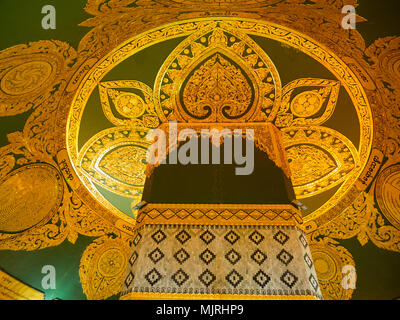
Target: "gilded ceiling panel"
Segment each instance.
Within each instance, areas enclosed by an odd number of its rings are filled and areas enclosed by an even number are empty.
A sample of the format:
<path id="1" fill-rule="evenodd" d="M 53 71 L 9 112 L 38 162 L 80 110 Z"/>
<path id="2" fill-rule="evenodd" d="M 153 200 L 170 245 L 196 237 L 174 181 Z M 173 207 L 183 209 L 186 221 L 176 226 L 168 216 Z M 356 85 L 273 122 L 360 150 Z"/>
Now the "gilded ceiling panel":
<path id="1" fill-rule="evenodd" d="M 36 250 L 58 245 L 67 240 L 74 244 L 79 234 L 95 238 L 82 256 L 80 274 L 85 294 L 91 299 L 103 299 L 117 293 L 128 260 L 126 248 L 130 242 L 135 219 L 121 211 L 98 190 L 97 185 L 116 195 L 128 198 L 133 208 L 140 200 L 145 178 L 145 152 L 149 144 L 145 137 L 148 131 L 169 120 L 181 122 L 273 122 L 282 132 L 293 175 L 292 179 L 298 199 L 307 199 L 333 190 L 332 196 L 304 219 L 323 295 L 328 299 L 350 299 L 353 291 L 342 286 L 342 271 L 345 266 L 356 266 L 352 254 L 337 241 L 356 237 L 363 246 L 369 241 L 381 249 L 400 252 L 400 112 L 400 38 L 395 36 L 378 39 L 368 47 L 358 30 L 344 30 L 341 26 L 343 1 L 314 1 L 308 4 L 295 0 L 271 0 L 213 1 L 177 0 L 143 1 L 105 1 L 89 0 L 85 9 L 92 17 L 81 24 L 92 28 L 76 49 L 61 41 L 38 41 L 0 51 L 0 116 L 13 116 L 30 111 L 23 130 L 6 135 L 10 143 L 0 148 L 0 250 Z M 313 59 L 333 75 L 334 79 L 303 77 L 282 84 L 279 70 L 264 48 L 254 40 L 254 36 L 273 40 Z M 139 79 L 103 79 L 122 62 L 157 44 L 179 38 L 183 38 L 161 65 L 154 83 L 148 84 Z M 94 91 L 98 93 L 99 112 L 111 123 L 110 128 L 98 132 L 80 148 L 78 143 L 84 110 Z M 330 124 L 344 94 L 350 98 L 360 128 L 358 144 Z M 35 215 L 25 215 L 23 208 L 29 206 Z M 40 189 L 40 198 L 34 195 Z"/>

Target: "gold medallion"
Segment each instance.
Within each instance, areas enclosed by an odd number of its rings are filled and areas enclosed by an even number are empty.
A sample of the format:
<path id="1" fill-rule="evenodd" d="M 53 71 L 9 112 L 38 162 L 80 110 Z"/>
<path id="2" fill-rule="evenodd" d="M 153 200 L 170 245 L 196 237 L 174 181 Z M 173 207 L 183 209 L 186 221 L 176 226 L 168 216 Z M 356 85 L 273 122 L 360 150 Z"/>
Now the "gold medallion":
<path id="1" fill-rule="evenodd" d="M 62 200 L 63 188 L 61 178 L 59 173 L 52 167 L 46 164 L 32 164 L 20 168 L 5 177 L 0 183 L 0 231 L 11 233 L 20 232 L 42 223 L 46 223 L 58 209 Z"/>

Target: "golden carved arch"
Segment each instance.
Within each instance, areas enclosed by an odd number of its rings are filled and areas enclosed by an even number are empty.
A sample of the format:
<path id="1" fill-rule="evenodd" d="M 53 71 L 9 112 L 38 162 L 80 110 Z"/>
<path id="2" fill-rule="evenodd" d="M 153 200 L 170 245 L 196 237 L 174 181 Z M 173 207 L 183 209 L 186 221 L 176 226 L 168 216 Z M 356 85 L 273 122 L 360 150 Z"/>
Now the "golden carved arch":
<path id="1" fill-rule="evenodd" d="M 280 102 L 281 92 L 281 84 L 279 74 L 270 58 L 251 38 L 220 21 L 206 26 L 183 41 L 169 56 L 161 67 L 155 82 L 156 107 L 161 121 L 174 120 L 188 122 L 231 122 L 264 121 L 273 120 Z M 196 117 L 190 116 L 185 106 L 185 102 L 193 108 L 203 109 L 201 115 Z M 216 87 L 218 92 L 209 88 Z M 207 61 L 209 65 L 201 65 Z M 195 69 L 201 64 L 200 70 Z M 191 84 L 190 91 L 186 88 Z M 214 81 L 219 77 L 221 81 Z M 231 73 L 225 76 L 225 72 Z M 234 101 L 230 96 L 235 97 Z M 203 113 L 207 108 L 208 112 Z"/>
<path id="2" fill-rule="evenodd" d="M 77 151 L 76 143 L 78 135 L 80 119 L 86 102 L 94 88 L 113 66 L 133 55 L 142 47 L 146 48 L 153 44 L 180 36 L 189 35 L 170 55 L 161 67 L 154 84 L 153 96 L 155 111 L 160 123 L 169 120 L 188 121 L 181 115 L 185 113 L 179 105 L 179 96 L 187 78 L 194 76 L 189 71 L 212 52 L 218 52 L 221 47 L 228 53 L 232 51 L 244 61 L 242 68 L 246 67 L 246 74 L 254 72 L 255 86 L 261 87 L 265 84 L 268 92 L 266 97 L 260 94 L 266 104 L 256 104 L 260 112 L 254 113 L 242 121 L 272 121 L 284 129 L 307 124 L 311 126 L 322 125 L 328 120 L 334 111 L 338 98 L 338 92 L 341 85 L 345 88 L 352 101 L 359 118 L 360 128 L 360 144 L 357 148 L 347 141 L 340 142 L 353 150 L 351 164 L 340 179 L 326 179 L 329 183 L 319 184 L 317 180 L 307 184 L 308 191 L 302 195 L 321 193 L 334 187 L 342 181 L 342 184 L 331 200 L 305 218 L 306 222 L 329 220 L 339 213 L 334 204 L 342 198 L 350 199 L 356 197 L 350 190 L 367 162 L 372 142 L 373 130 L 371 111 L 363 88 L 354 73 L 334 54 L 308 37 L 281 26 L 249 19 L 215 18 L 209 19 L 191 20 L 156 29 L 122 45 L 96 66 L 76 96 L 69 116 L 67 148 L 72 161 L 76 163 Z M 282 91 L 278 72 L 270 59 L 246 34 L 261 36 L 295 47 L 319 62 L 336 76 L 340 81 L 304 78 L 286 85 Z M 315 111 L 306 116 L 298 115 L 301 95 L 292 94 L 296 90 L 303 90 L 303 94 L 316 98 L 319 104 L 318 111 L 323 113 L 320 117 L 314 118 Z M 85 177 L 81 177 L 86 186 L 95 194 L 97 193 Z M 267 96 L 271 93 L 271 87 L 266 80 L 270 77 L 274 85 L 273 98 Z M 119 218 L 129 221 L 120 211 L 113 210 Z M 260 105 L 269 107 L 269 112 L 265 113 Z M 217 47 L 208 48 L 209 42 Z M 340 159 L 339 155 L 335 155 L 334 159 Z M 208 119 L 196 119 L 202 122 Z M 301 103 L 309 103 L 307 99 Z M 262 67 L 257 65 L 262 61 Z M 335 139 L 341 139 L 339 134 Z M 172 113 L 173 106 L 177 107 Z M 253 69 L 262 69 L 257 72 Z"/>

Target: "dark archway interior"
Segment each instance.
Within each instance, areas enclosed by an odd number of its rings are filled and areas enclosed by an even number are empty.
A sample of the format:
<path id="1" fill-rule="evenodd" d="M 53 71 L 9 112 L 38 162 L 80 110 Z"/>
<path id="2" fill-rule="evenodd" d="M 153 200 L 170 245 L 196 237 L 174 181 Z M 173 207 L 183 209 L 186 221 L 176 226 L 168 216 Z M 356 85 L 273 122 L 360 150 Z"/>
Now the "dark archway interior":
<path id="1" fill-rule="evenodd" d="M 205 164 L 201 165 L 191 164 L 186 165 L 180 164 L 169 164 L 170 154 L 167 159 L 167 164 L 162 164 L 155 168 L 152 174 L 146 181 L 143 196 L 143 200 L 149 203 L 185 203 L 224 204 L 290 204 L 295 198 L 293 188 L 290 180 L 285 176 L 283 172 L 273 161 L 269 159 L 266 153 L 254 147 L 254 171 L 249 175 L 236 175 L 235 169 L 240 166 L 233 160 L 232 164 L 223 164 L 224 155 L 224 144 L 220 146 L 221 164 Z M 244 152 L 246 141 L 242 139 L 242 149 Z M 211 150 L 208 163 L 212 163 Z M 209 141 L 209 151 L 213 147 Z M 200 143 L 198 149 L 200 154 Z"/>

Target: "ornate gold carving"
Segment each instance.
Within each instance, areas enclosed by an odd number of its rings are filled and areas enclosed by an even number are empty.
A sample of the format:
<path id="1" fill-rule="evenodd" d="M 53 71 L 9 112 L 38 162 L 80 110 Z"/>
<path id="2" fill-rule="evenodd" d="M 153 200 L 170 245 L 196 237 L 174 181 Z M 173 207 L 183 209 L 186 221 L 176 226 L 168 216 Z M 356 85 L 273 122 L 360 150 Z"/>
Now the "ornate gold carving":
<path id="1" fill-rule="evenodd" d="M 27 231 L 13 235 L 7 234 L 0 234 L 0 250 L 24 250 L 31 251 L 59 245 L 66 240 L 69 234 L 68 226 L 67 228 L 64 217 L 56 214 L 48 224 L 27 230 Z M 77 237 L 76 232 L 69 238 L 70 242 L 75 242 Z"/>
<path id="2" fill-rule="evenodd" d="M 84 292 L 89 300 L 94 300 L 105 299 L 120 292 L 122 288 L 125 273 L 127 266 L 130 246 L 124 241 L 118 238 L 114 239 L 105 236 L 95 240 L 92 244 L 88 246 L 82 256 L 79 272 Z"/>
<path id="3" fill-rule="evenodd" d="M 193 75 L 187 81 L 184 85 L 182 95 L 182 106 L 191 117 L 198 119 L 208 118 L 214 110 L 224 113 L 224 117 L 235 118 L 241 117 L 251 106 L 254 94 L 250 83 L 241 70 L 226 58 L 224 58 L 221 54 L 217 53 L 209 58 L 195 70 Z M 210 120 L 215 120 L 214 116 Z"/>
<path id="4" fill-rule="evenodd" d="M 249 33 L 278 40 L 283 43 L 296 47 L 310 56 L 314 59 L 322 64 L 337 77 L 348 92 L 352 100 L 358 115 L 361 127 L 360 130 L 360 145 L 358 149 L 361 166 L 364 166 L 370 151 L 372 139 L 372 117 L 368 101 L 366 95 L 359 82 L 352 72 L 338 57 L 322 48 L 313 40 L 303 35 L 293 35 L 289 32 L 283 31 L 281 27 L 273 26 L 266 28 L 261 27 L 258 23 L 248 23 L 235 20 L 231 24 L 244 31 L 252 29 Z M 349 190 L 354 183 L 354 179 L 348 179 L 347 181 L 329 201 L 310 215 L 306 217 L 306 220 L 314 219 L 323 214 L 332 215 L 336 215 L 340 213 L 333 208 L 335 203 L 344 198 L 351 197 Z"/>
<path id="5" fill-rule="evenodd" d="M 120 233 L 115 227 L 108 223 L 104 217 L 98 215 L 98 213 L 94 211 L 80 199 L 79 199 L 75 193 L 66 194 L 66 198 L 60 210 L 60 217 L 68 225 L 68 232 L 72 235 L 69 240 L 73 239 L 80 234 L 92 237 L 98 237 L 107 234 L 113 233 L 119 235 Z"/>
<path id="6" fill-rule="evenodd" d="M 316 239 L 320 236 L 330 237 L 336 239 L 350 239 L 356 236 L 361 245 L 365 245 L 370 239 L 377 247 L 396 252 L 400 252 L 400 231 L 392 226 L 386 225 L 382 216 L 375 206 L 373 197 L 365 193 L 361 193 L 353 204 L 342 212 L 342 214 L 310 234 L 312 240 Z"/>
<path id="7" fill-rule="evenodd" d="M 333 113 L 337 103 L 340 88 L 340 84 L 338 81 L 318 79 L 306 78 L 296 80 L 286 85 L 283 89 L 283 95 L 282 100 L 275 123 L 279 127 L 285 127 L 311 125 L 321 125 L 329 119 Z M 302 92 L 295 94 L 299 90 L 303 90 Z"/>
<path id="8" fill-rule="evenodd" d="M 341 183 L 350 177 L 356 168 L 360 167 L 358 152 L 350 141 L 345 137 L 336 131 L 329 128 L 314 126 L 308 127 L 296 127 L 288 128 L 283 130 L 283 140 L 292 174 L 292 181 L 298 199 L 304 198 L 324 192 Z"/>
<path id="9" fill-rule="evenodd" d="M 145 111 L 145 103 L 141 97 L 136 94 L 132 93 L 123 93 L 116 97 L 115 102 L 116 107 L 119 112 L 124 116 L 128 118 L 136 118 L 142 115 Z"/>
<path id="10" fill-rule="evenodd" d="M 100 217 L 89 208 L 73 193 L 64 192 L 62 203 L 57 212 L 47 224 L 42 225 L 40 224 L 25 231 L 13 234 L 4 233 L 0 233 L 0 250 L 24 250 L 31 251 L 59 245 L 67 239 L 74 244 L 79 233 L 87 236 L 96 237 L 109 233 L 120 234 L 114 227 L 106 222 L 104 218 Z"/>
<path id="11" fill-rule="evenodd" d="M 188 115 L 183 108 L 184 97 L 188 82 L 192 83 L 196 73 L 201 69 L 205 78 L 196 76 L 198 88 L 202 87 L 210 81 L 209 67 L 202 68 L 208 63 L 222 57 L 251 82 L 254 87 L 254 101 L 250 111 L 238 121 L 260 121 L 289 118 L 285 125 L 293 127 L 315 126 L 324 122 L 331 116 L 336 106 L 340 84 L 344 86 L 353 102 L 360 121 L 360 144 L 357 151 L 348 141 L 344 142 L 346 153 L 351 149 L 351 157 L 343 163 L 355 165 L 349 171 L 350 165 L 342 166 L 339 179 L 342 184 L 332 198 L 305 219 L 311 220 L 326 214 L 326 219 L 330 219 L 340 213 L 335 204 L 343 199 L 351 203 L 356 195 L 350 191 L 367 160 L 372 140 L 372 124 L 368 101 L 359 81 L 340 59 L 307 37 L 277 25 L 246 19 L 219 18 L 175 23 L 143 34 L 131 41 L 126 42 L 107 56 L 91 73 L 77 95 L 69 116 L 68 151 L 74 163 L 77 155 L 76 145 L 77 135 L 83 108 L 91 92 L 100 80 L 114 65 L 132 55 L 142 48 L 167 39 L 190 34 L 170 55 L 161 68 L 155 83 L 154 94 L 155 110 L 162 123 L 168 120 L 207 122 L 209 119 L 196 119 Z M 285 101 L 281 102 L 281 88 L 279 76 L 273 64 L 263 51 L 246 34 L 260 36 L 275 40 L 294 47 L 304 52 L 322 64 L 341 81 L 305 78 L 292 82 L 285 87 Z M 319 110 L 305 118 L 297 117 L 290 113 L 290 105 L 298 116 L 297 96 L 299 90 L 321 98 L 322 104 Z M 309 186 L 314 189 L 311 193 L 303 192 L 303 197 L 316 194 L 337 185 L 327 179 L 324 184 Z M 318 172 L 317 178 L 328 176 L 333 163 L 327 161 Z M 204 107 L 207 99 L 201 100 L 196 95 L 202 91 L 192 91 L 190 101 L 204 101 L 198 105 Z M 215 117 L 216 121 L 234 121 L 211 111 L 210 118 Z M 325 154 L 333 159 L 329 152 L 321 151 L 319 157 L 326 160 Z M 207 115 L 207 111 L 200 108 L 196 111 L 199 116 Z M 216 103 L 209 100 L 206 104 L 219 108 Z M 236 109 L 236 115 L 240 115 L 240 109 Z M 267 110 L 261 110 L 268 104 Z M 336 165 L 344 162 L 336 161 Z M 85 185 L 90 188 L 90 183 Z"/>
<path id="12" fill-rule="evenodd" d="M 343 280 L 346 276 L 346 274 L 342 273 L 343 267 L 348 266 L 356 267 L 352 256 L 344 247 L 338 246 L 338 242 L 328 238 L 323 238 L 322 240 L 316 241 L 310 243 L 310 247 L 322 294 L 325 300 L 350 300 L 355 289 L 347 288 L 347 290 L 343 284 Z"/>
<path id="13" fill-rule="evenodd" d="M 20 95 L 28 93 L 38 88 L 47 81 L 50 76 L 52 72 L 52 66 L 50 63 L 43 61 L 38 61 L 36 62 L 27 62 L 23 64 L 17 66 L 8 71 L 2 78 L 0 83 L 0 87 L 6 94 L 11 95 Z"/>
<path id="14" fill-rule="evenodd" d="M 135 199 L 135 202 L 140 201 L 145 180 L 146 158 L 147 147 L 151 144 L 145 139 L 149 129 L 137 127 L 117 127 L 102 131 L 89 140 L 82 149 L 79 155 L 77 169 L 81 172 L 91 181 L 117 194 Z M 96 189 L 91 185 L 91 190 L 96 194 Z"/>
<path id="15" fill-rule="evenodd" d="M 382 92 L 381 97 L 388 106 L 398 105 L 400 100 L 399 96 L 400 86 L 399 82 L 400 80 L 400 55 L 399 51 L 400 45 L 400 36 L 392 36 L 383 38 L 377 40 L 369 47 L 365 51 L 366 56 L 367 56 L 372 64 L 373 72 L 375 76 L 374 80 L 377 84 L 378 88 Z M 398 108 L 390 108 L 393 115 L 399 114 Z M 399 130 L 398 126 L 395 127 Z"/>
<path id="16" fill-rule="evenodd" d="M 63 191 L 63 187 L 59 173 L 53 168 L 46 164 L 32 164 L 19 168 L 8 175 L 0 181 L 0 230 L 4 232 L 20 232 L 30 228 L 40 223 L 46 223 L 57 211 L 61 202 Z M 29 209 L 29 214 L 26 213 Z"/>
<path id="17" fill-rule="evenodd" d="M 291 104 L 290 108 L 293 114 L 298 117 L 309 117 L 315 114 L 321 109 L 323 100 L 319 92 L 315 91 L 310 91 L 304 92 L 296 96 L 293 100 Z"/>
<path id="18" fill-rule="evenodd" d="M 381 209 L 385 216 L 396 228 L 400 230 L 400 165 L 396 165 L 387 168 L 380 173 L 377 179 L 375 190 L 376 197 L 379 208 Z"/>
<path id="19" fill-rule="evenodd" d="M 262 6 L 266 7 L 275 5 L 283 1 L 281 0 L 238 0 L 234 2 L 231 0 L 207 0 L 203 1 L 193 0 L 160 0 L 160 2 L 166 5 L 171 5 L 192 6 L 196 6 L 198 10 L 221 9 L 225 10 L 231 8 L 233 3 L 236 6 L 244 6 L 247 8 L 251 8 L 255 7 L 258 8 Z"/>
<path id="20" fill-rule="evenodd" d="M 153 96 L 152 89 L 146 85 L 138 81 L 124 80 L 126 81 L 113 81 L 100 83 L 99 88 L 101 102 L 104 113 L 106 116 L 113 124 L 123 126 L 141 126 L 153 128 L 158 126 L 159 121 L 154 109 Z M 119 113 L 119 117 L 115 116 L 110 102 L 110 98 L 113 103 L 115 110 Z"/>
<path id="21" fill-rule="evenodd" d="M 41 41 L 30 43 L 27 45 L 19 45 L 5 50 L 0 53 L 0 116 L 9 116 L 19 114 L 36 107 L 50 98 L 55 93 L 51 90 L 64 83 L 63 77 L 67 76 L 68 71 L 76 56 L 75 50 L 65 43 L 60 41 Z"/>
<path id="22" fill-rule="evenodd" d="M 136 146 L 123 146 L 105 155 L 99 162 L 98 166 L 105 174 L 110 175 L 115 174 L 113 178 L 135 186 L 144 186 L 145 178 L 142 174 L 146 166 L 146 161 L 145 163 L 147 149 Z M 122 165 L 117 161 L 122 160 Z"/>
<path id="23" fill-rule="evenodd" d="M 17 233 L 0 233 L 0 250 L 36 250 L 58 245 L 67 239 L 74 243 L 79 233 L 89 236 L 98 236 L 115 231 L 113 227 L 107 224 L 103 218 L 98 216 L 91 210 L 72 192 L 68 188 L 60 173 L 55 169 L 58 164 L 34 150 L 28 149 L 29 145 L 20 131 L 8 135 L 10 144 L 0 149 L 1 159 L 6 159 L 5 164 L 0 172 L 4 181 L 13 176 L 24 178 L 21 188 L 32 195 L 28 197 L 35 206 L 32 210 L 38 210 L 29 215 L 23 215 L 23 221 L 31 221 L 29 217 L 33 215 L 35 219 L 44 214 L 48 205 L 53 203 L 54 205 L 43 220 L 37 224 L 24 225 L 24 227 L 31 227 L 27 230 L 22 229 Z M 41 189 L 50 197 L 39 203 L 37 202 L 38 196 L 36 191 Z M 26 213 L 26 208 L 31 208 L 30 204 L 24 206 L 22 211 Z M 47 160 L 49 164 L 33 162 Z M 58 199 L 59 195 L 63 199 Z M 40 192 L 39 196 L 44 195 Z"/>
<path id="24" fill-rule="evenodd" d="M 0 271 L 0 300 L 45 300 L 45 294 L 35 289 L 16 279 L 10 275 L 1 270 Z"/>
<path id="25" fill-rule="evenodd" d="M 303 2 L 296 0 L 268 0 L 264 1 L 254 0 L 224 1 L 168 0 L 160 0 L 156 2 L 143 0 L 135 1 L 134 7 L 123 1 L 115 1 L 111 7 L 106 1 L 89 0 L 85 9 L 92 17 L 80 25 L 94 28 L 82 39 L 79 47 L 80 51 L 89 53 L 98 52 L 104 53 L 113 48 L 114 43 L 122 43 L 140 33 L 162 25 L 186 19 L 215 16 L 250 18 L 272 22 L 287 26 L 293 30 L 299 30 L 312 36 L 341 52 L 351 53 L 354 48 L 364 45 L 362 37 L 357 30 L 352 30 L 352 37 L 348 38 L 348 30 L 341 28 L 343 0 L 322 0 L 310 2 Z M 358 21 L 365 21 L 362 17 L 358 17 Z"/>
<path id="26" fill-rule="evenodd" d="M 277 70 L 268 56 L 256 43 L 247 36 L 223 22 L 216 22 L 201 29 L 186 39 L 172 52 L 163 65 L 155 82 L 156 108 L 162 121 L 173 120 L 188 122 L 228 122 L 259 121 L 273 119 L 273 115 L 276 111 L 274 106 L 279 103 L 281 88 L 280 80 Z"/>
<path id="27" fill-rule="evenodd" d="M 378 40 L 366 50 L 364 41 L 357 30 L 348 31 L 341 28 L 343 1 L 318 1 L 301 3 L 297 0 L 280 0 L 263 1 L 253 0 L 200 2 L 188 0 L 160 0 L 161 6 L 154 2 L 141 0 L 135 2 L 134 8 L 125 1 L 114 1 L 111 6 L 107 0 L 89 0 L 85 11 L 95 16 L 81 25 L 95 27 L 82 40 L 79 46 L 79 55 L 67 44 L 57 41 L 42 41 L 10 48 L 0 53 L 0 78 L 17 80 L 18 88 L 34 89 L 29 92 L 19 89 L 20 95 L 11 96 L 12 89 L 2 89 L 5 85 L 0 85 L 0 115 L 8 116 L 36 108 L 21 132 L 9 135 L 10 144 L 0 148 L 0 177 L 2 178 L 19 166 L 39 161 L 54 164 L 53 158 L 58 151 L 65 148 L 68 138 L 68 151 L 74 165 L 78 156 L 76 144 L 82 110 L 90 94 L 113 65 L 132 55 L 141 49 L 157 42 L 180 36 L 186 36 L 208 26 L 212 29 L 216 22 L 208 20 L 196 20 L 174 23 L 183 19 L 214 16 L 235 16 L 235 18 L 220 18 L 240 32 L 271 38 L 298 49 L 320 62 L 336 75 L 349 94 L 359 115 L 361 130 L 359 152 L 361 173 L 368 158 L 373 134 L 375 147 L 380 149 L 388 158 L 388 165 L 399 163 L 400 135 L 398 104 L 400 95 L 399 58 L 400 37 L 388 37 Z M 69 236 L 72 241 L 79 231 L 98 236 L 114 230 L 105 220 L 117 224 L 115 217 L 87 192 L 78 180 L 76 193 L 70 193 L 66 184 L 62 208 L 47 225 L 31 229 L 16 235 L 0 234 L 0 249 L 33 250 L 59 244 Z M 365 193 L 352 205 L 360 191 L 351 187 L 355 179 L 347 179 L 339 192 L 325 205 L 305 218 L 309 223 L 311 233 L 321 228 L 322 232 L 341 239 L 356 236 L 364 243 L 369 237 L 380 247 L 396 251 L 397 230 L 390 226 L 385 226 L 371 199 L 367 202 Z M 46 73 L 28 72 L 15 72 L 27 63 L 45 62 L 52 64 L 52 74 L 44 81 Z M 142 120 L 145 127 L 157 127 L 159 119 L 151 114 L 147 120 L 145 113 Z M 313 118 L 318 114 L 310 115 L 311 111 L 298 113 L 298 107 L 293 106 L 292 113 Z M 375 129 L 373 129 L 369 103 L 373 111 Z M 334 218 L 333 231 L 329 233 L 330 223 Z M 95 213 L 84 204 L 80 198 L 94 209 Z M 138 111 L 126 114 L 132 118 Z M 71 115 L 67 123 L 67 115 L 71 107 Z M 345 215 L 337 216 L 348 207 Z M 258 20 L 241 19 L 237 17 L 254 18 Z M 147 31 L 162 25 L 166 26 L 155 30 Z M 34 73 L 37 77 L 35 82 L 31 77 Z M 139 90 L 136 94 L 145 99 Z M 97 70 L 92 69 L 98 61 Z M 291 30 L 301 30 L 301 34 Z"/>
<path id="28" fill-rule="evenodd" d="M 17 166 L 22 166 L 39 159 L 28 150 L 25 145 L 26 143 L 21 132 L 16 132 L 7 135 L 7 137 L 10 142 L 11 143 L 0 148 L 0 178 L 2 178 L 10 172 Z"/>
<path id="29" fill-rule="evenodd" d="M 222 205 L 214 204 L 149 204 L 140 210 L 137 219 L 136 229 L 144 225 L 155 224 L 216 225 L 279 225 L 296 226 L 302 229 L 302 217 L 300 211 L 291 205 L 241 205 L 237 204 L 233 205 L 226 204 Z"/>
<path id="30" fill-rule="evenodd" d="M 337 65 L 330 70 L 348 80 L 342 81 L 349 91 L 360 117 L 361 125 L 360 163 L 362 168 L 367 158 L 372 133 L 371 126 L 371 116 L 366 108 L 366 99 L 361 90 L 357 89 L 358 83 L 352 72 L 354 72 L 364 88 L 375 88 L 369 76 L 373 75 L 374 79 L 386 79 L 378 84 L 385 100 L 400 95 L 389 91 L 391 89 L 396 89 L 396 84 L 400 83 L 396 74 L 396 68 L 392 69 L 397 60 L 395 56 L 399 52 L 396 38 L 388 38 L 378 42 L 365 51 L 367 57 L 371 57 L 377 73 L 362 59 L 365 48 L 363 40 L 357 31 L 352 32 L 350 39 L 343 29 L 339 27 L 342 17 L 339 13 L 340 9 L 343 5 L 341 1 L 335 1 L 326 6 L 320 1 L 315 4 L 308 3 L 304 5 L 286 0 L 284 4 L 271 7 L 266 10 L 259 10 L 254 14 L 257 18 L 272 21 L 289 26 L 293 29 L 300 29 L 336 52 L 342 56 L 350 56 L 354 57 L 348 65 L 351 69 Z M 122 21 L 119 27 L 112 23 L 118 20 L 118 12 L 124 12 L 124 19 L 137 19 L 139 12 L 148 17 L 147 21 L 147 29 L 162 22 L 161 15 L 152 20 L 151 15 L 147 15 L 145 10 L 149 8 L 147 2 L 138 2 L 139 8 L 128 13 L 122 9 L 124 5 L 120 4 L 112 8 L 108 7 L 104 10 L 100 11 L 98 3 L 90 6 L 90 13 L 95 14 L 97 20 L 92 19 L 89 23 L 95 28 L 87 38 L 81 44 L 83 48 L 96 47 L 96 37 L 91 37 L 95 33 L 107 32 L 112 26 L 114 39 L 109 42 L 119 39 L 121 43 L 129 38 L 129 34 L 137 34 L 141 27 L 133 27 L 128 30 L 120 27 L 124 25 Z M 254 24 L 249 24 L 258 35 L 272 34 L 285 40 L 287 44 L 293 43 L 295 47 L 305 47 L 312 48 L 309 54 L 326 65 L 338 61 L 336 57 L 329 57 L 311 41 L 293 34 L 282 32 L 278 29 L 258 27 Z M 329 221 L 349 205 L 357 194 L 356 190 L 350 187 L 354 180 L 349 179 L 347 183 L 347 193 L 354 195 L 341 198 L 344 192 L 338 194 L 325 206 L 307 219 L 317 226 L 321 223 Z M 392 128 L 398 127 L 393 117 L 390 125 L 376 116 L 374 120 L 381 121 L 381 125 L 387 129 L 391 138 L 384 140 L 382 130 L 376 134 L 378 145 L 385 144 L 387 152 L 393 154 L 398 146 L 398 134 Z M 168 7 L 163 13 L 165 18 L 164 22 L 172 21 L 179 14 L 174 1 L 162 0 Z M 179 1 L 180 10 L 185 10 L 184 17 L 197 16 L 190 11 L 202 9 L 201 5 L 211 7 L 211 4 L 196 3 L 196 8 L 184 7 L 189 1 Z M 230 14 L 228 11 L 240 10 L 241 3 L 237 6 L 232 3 L 219 3 L 215 6 L 222 10 L 213 14 Z M 380 101 L 373 105 L 376 114 L 382 113 L 379 109 Z M 329 211 L 326 216 L 315 220 L 320 214 Z M 337 297 L 349 298 L 349 295 L 336 294 Z M 245 16 L 251 13 L 234 13 L 233 14 Z M 329 210 L 329 205 L 337 204 L 334 209 Z M 322 23 L 319 21 L 324 21 L 321 28 L 315 27 Z M 319 17 L 329 17 L 328 21 Z M 264 1 L 263 6 L 269 6 Z M 395 105 L 391 103 L 396 111 Z M 336 297 L 332 293 L 331 297 Z M 393 58 L 386 59 L 389 56 Z M 303 9 L 307 6 L 307 10 Z"/>

